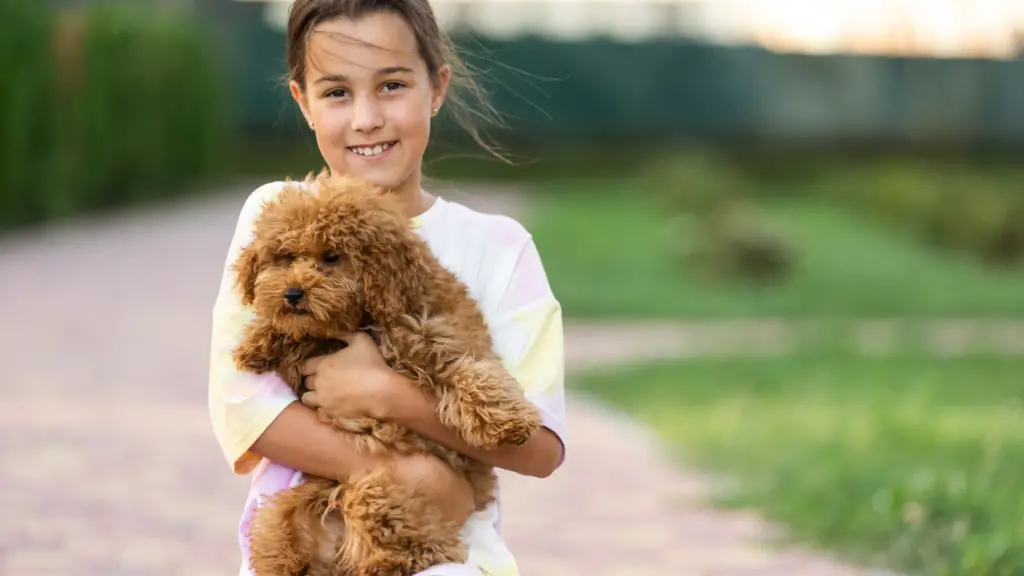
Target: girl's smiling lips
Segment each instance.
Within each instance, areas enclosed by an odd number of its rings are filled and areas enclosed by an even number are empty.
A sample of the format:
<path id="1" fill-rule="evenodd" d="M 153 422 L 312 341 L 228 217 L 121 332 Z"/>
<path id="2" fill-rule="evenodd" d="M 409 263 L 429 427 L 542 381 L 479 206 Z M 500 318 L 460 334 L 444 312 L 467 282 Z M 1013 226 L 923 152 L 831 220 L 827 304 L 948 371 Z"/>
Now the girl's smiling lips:
<path id="1" fill-rule="evenodd" d="M 368 145 L 352 146 L 348 147 L 349 152 L 363 159 L 374 160 L 387 156 L 398 143 L 397 139 L 396 141 L 386 141 Z"/>

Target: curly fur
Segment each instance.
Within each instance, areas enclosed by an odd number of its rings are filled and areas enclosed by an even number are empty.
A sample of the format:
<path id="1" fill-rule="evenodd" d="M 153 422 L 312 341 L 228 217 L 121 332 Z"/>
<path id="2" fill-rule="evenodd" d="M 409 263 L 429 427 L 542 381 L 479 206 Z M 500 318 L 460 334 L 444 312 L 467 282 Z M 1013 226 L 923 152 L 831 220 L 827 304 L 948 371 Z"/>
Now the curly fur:
<path id="1" fill-rule="evenodd" d="M 298 393 L 303 392 L 299 366 L 305 359 L 344 347 L 338 335 L 362 329 L 373 335 L 389 365 L 415 382 L 427 394 L 438 401 L 440 419 L 472 446 L 488 449 L 525 442 L 540 426 L 540 416 L 493 350 L 491 337 L 482 314 L 463 283 L 437 261 L 426 244 L 410 227 L 391 196 L 365 182 L 320 173 L 315 194 L 292 182 L 272 201 L 267 203 L 255 224 L 254 240 L 242 251 L 234 265 L 236 287 L 255 315 L 234 355 L 239 368 L 256 372 L 276 371 Z M 460 527 L 443 520 L 433 495 L 399 484 L 390 468 L 383 466 L 342 482 L 316 477 L 273 496 L 258 512 L 250 528 L 252 567 L 257 576 L 343 576 L 407 576 L 438 564 L 465 561 L 467 552 L 459 537 Z M 493 500 L 496 482 L 493 469 L 395 424 L 370 420 L 332 420 L 321 412 L 321 418 L 352 434 L 361 449 L 371 452 L 424 453 L 439 456 L 469 481 L 479 510 Z M 290 289 L 303 291 L 295 305 L 283 296 Z"/>

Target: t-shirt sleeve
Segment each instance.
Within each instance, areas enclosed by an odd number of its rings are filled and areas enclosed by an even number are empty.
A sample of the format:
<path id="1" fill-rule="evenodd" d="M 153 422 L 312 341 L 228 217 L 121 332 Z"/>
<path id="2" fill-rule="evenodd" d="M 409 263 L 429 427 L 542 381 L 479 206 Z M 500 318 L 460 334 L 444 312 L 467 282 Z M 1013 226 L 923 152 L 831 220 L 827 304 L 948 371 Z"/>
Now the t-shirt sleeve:
<path id="1" fill-rule="evenodd" d="M 234 278 L 230 269 L 236 257 L 252 237 L 252 226 L 265 201 L 271 199 L 282 188 L 278 185 L 268 184 L 253 192 L 243 206 L 230 244 L 213 310 L 208 391 L 208 408 L 215 437 L 227 461 L 236 474 L 249 474 L 261 459 L 248 450 L 287 406 L 296 400 L 296 396 L 280 377 L 272 373 L 258 375 L 238 370 L 232 358 L 233 351 L 241 338 L 243 329 L 251 321 L 252 313 L 233 286 Z"/>
<path id="2" fill-rule="evenodd" d="M 492 332 L 496 350 L 530 399 L 541 410 L 544 426 L 556 434 L 562 443 L 564 460 L 566 436 L 564 377 L 564 348 L 561 306 L 551 291 L 545 271 L 535 244 L 529 238 L 521 249 L 503 295 L 498 304 Z"/>

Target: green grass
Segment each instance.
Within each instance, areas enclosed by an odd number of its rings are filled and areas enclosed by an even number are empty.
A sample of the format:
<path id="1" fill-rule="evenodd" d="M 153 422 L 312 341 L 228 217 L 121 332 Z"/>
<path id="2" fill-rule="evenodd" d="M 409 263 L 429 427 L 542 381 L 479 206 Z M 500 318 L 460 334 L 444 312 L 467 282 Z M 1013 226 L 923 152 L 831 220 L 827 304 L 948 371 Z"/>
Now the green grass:
<path id="1" fill-rule="evenodd" d="M 895 230 L 874 224 L 848 210 L 812 200 L 776 200 L 765 206 L 770 218 L 792 238 L 798 249 L 799 267 L 794 276 L 781 285 L 729 284 L 703 280 L 674 258 L 665 237 L 665 216 L 629 180 L 595 184 L 584 182 L 552 183 L 540 191 L 529 225 L 540 250 L 550 281 L 568 316 L 579 317 L 863 317 L 995 317 L 1024 315 L 1024 270 L 1001 270 L 980 264 L 967 257 L 940 251 Z"/>
<path id="2" fill-rule="evenodd" d="M 915 575 L 982 576 L 1024 574 L 1024 415 L 1020 385 L 1024 359 L 978 357 L 941 360 L 915 357 L 862 358 L 833 354 L 814 354 L 780 359 L 706 360 L 666 363 L 578 377 L 577 387 L 623 409 L 649 424 L 686 458 L 738 480 L 727 501 L 751 507 L 788 526 L 793 537 L 858 560 L 880 564 Z"/>

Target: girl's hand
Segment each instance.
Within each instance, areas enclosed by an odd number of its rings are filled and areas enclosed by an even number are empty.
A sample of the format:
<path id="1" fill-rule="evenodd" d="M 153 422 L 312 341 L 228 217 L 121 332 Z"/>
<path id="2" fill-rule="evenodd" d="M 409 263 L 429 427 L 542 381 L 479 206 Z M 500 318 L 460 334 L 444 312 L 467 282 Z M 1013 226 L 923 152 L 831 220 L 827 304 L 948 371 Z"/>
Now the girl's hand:
<path id="1" fill-rule="evenodd" d="M 321 410 L 331 417 L 336 419 L 361 418 L 385 419 L 399 382 L 398 375 L 386 364 L 376 344 L 370 336 L 362 331 L 342 336 L 347 347 L 332 354 L 308 359 L 299 369 L 305 377 L 305 385 L 308 390 L 302 397 L 302 403 L 311 408 Z"/>

